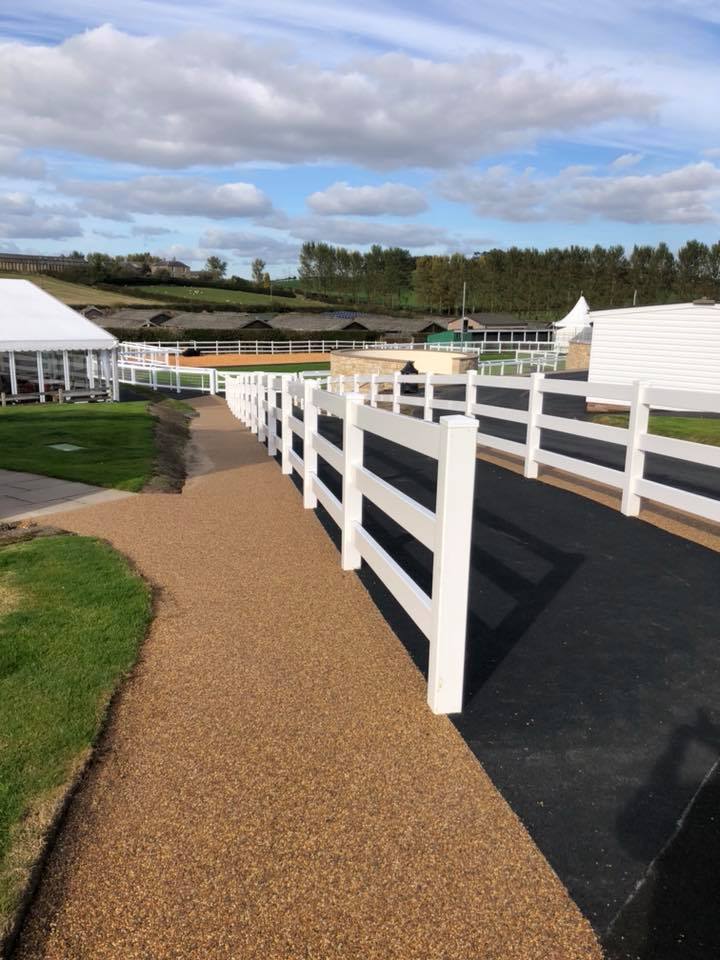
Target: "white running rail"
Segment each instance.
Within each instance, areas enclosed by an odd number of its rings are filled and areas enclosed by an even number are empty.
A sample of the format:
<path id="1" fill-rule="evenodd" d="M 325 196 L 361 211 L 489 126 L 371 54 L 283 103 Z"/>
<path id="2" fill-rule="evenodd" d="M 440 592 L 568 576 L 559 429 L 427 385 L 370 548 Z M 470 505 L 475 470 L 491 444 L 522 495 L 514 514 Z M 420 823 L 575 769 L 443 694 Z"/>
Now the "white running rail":
<path id="1" fill-rule="evenodd" d="M 198 349 L 202 354 L 217 355 L 235 354 L 240 355 L 281 355 L 297 353 L 324 353 L 346 349 L 424 349 L 444 351 L 499 352 L 522 350 L 533 350 L 556 349 L 553 330 L 545 328 L 537 329 L 520 328 L 516 330 L 498 331 L 484 331 L 467 340 L 447 343 L 421 342 L 388 343 L 381 340 L 350 340 L 334 339 L 277 341 L 269 340 L 240 340 L 212 341 L 184 340 L 148 342 L 124 342 L 120 344 L 121 353 L 129 360 L 137 356 L 149 355 L 178 354 L 187 349 Z"/>
<path id="2" fill-rule="evenodd" d="M 282 473 L 289 474 L 294 470 L 302 478 L 304 507 L 311 509 L 321 504 L 341 530 L 341 562 L 344 570 L 358 569 L 364 559 L 429 640 L 428 703 L 434 713 L 454 713 L 462 710 L 472 514 L 473 509 L 477 420 L 461 415 L 443 417 L 438 424 L 399 416 L 365 405 L 363 396 L 355 392 L 341 395 L 323 390 L 314 381 L 257 372 L 227 377 L 226 397 L 229 408 L 262 441 L 266 441 L 270 457 L 280 452 Z M 371 433 L 433 458 L 439 462 L 435 509 L 430 511 L 369 470 L 364 461 L 364 434 Z M 370 500 L 433 553 L 432 589 L 429 596 L 362 526 L 362 497 Z M 342 421 L 342 450 L 319 433 L 317 419 L 322 412 Z M 325 460 L 342 478 L 342 499 L 337 498 L 319 476 L 319 460 Z M 303 440 L 302 457 L 292 446 L 295 435 Z"/>

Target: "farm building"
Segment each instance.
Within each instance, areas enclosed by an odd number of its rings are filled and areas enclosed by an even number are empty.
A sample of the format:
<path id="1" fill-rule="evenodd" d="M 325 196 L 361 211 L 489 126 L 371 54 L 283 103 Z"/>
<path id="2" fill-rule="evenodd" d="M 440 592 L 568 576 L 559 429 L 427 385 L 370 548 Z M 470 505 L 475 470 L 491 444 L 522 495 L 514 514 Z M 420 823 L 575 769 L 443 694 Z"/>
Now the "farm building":
<path id="1" fill-rule="evenodd" d="M 62 391 L 73 394 L 106 389 L 114 400 L 118 395 L 117 362 L 117 341 L 107 332 L 29 281 L 16 279 L 0 279 L 0 388 L 5 400 L 36 400 L 42 402 Z"/>
<path id="2" fill-rule="evenodd" d="M 707 300 L 699 300 L 695 302 L 590 312 L 592 335 L 588 379 L 607 383 L 629 383 L 640 380 L 684 389 L 720 391 L 720 304 Z"/>

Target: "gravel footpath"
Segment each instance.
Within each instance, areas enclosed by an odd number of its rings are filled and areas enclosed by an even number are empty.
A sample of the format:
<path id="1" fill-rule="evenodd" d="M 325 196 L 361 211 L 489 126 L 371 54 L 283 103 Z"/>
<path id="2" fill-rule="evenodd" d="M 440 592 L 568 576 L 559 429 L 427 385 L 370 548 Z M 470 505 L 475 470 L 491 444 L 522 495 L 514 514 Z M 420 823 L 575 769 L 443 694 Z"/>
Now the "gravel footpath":
<path id="1" fill-rule="evenodd" d="M 155 494 L 79 511 L 55 520 L 66 528 L 110 539 L 158 588 L 157 615 L 139 665 L 124 689 L 98 760 L 70 810 L 15 957 L 66 960 L 213 958 L 308 960 L 576 960 L 601 956 L 593 933 L 542 856 L 447 719 L 432 716 L 425 704 L 425 684 L 354 574 L 341 572 L 336 550 L 289 480 L 216 398 L 201 398 L 192 430 L 208 472 L 190 481 L 182 495 Z"/>

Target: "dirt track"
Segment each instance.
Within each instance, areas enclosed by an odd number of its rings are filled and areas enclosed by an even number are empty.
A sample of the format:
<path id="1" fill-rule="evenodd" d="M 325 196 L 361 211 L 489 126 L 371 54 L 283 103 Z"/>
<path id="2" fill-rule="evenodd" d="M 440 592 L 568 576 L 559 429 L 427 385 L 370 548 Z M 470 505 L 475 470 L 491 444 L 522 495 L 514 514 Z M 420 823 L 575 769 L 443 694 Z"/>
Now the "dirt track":
<path id="1" fill-rule="evenodd" d="M 209 473 L 190 482 L 182 495 L 142 495 L 114 505 L 75 512 L 54 522 L 82 533 L 103 536 L 131 558 L 159 588 L 156 618 L 137 670 L 124 691 L 99 762 L 70 811 L 16 956 L 25 960 L 110 960 L 187 958 L 413 960 L 600 960 L 596 940 L 548 865 L 447 719 L 432 716 L 425 704 L 425 684 L 354 574 L 341 572 L 337 552 L 292 484 L 216 398 L 201 398 L 192 430 Z"/>
<path id="2" fill-rule="evenodd" d="M 207 354 L 197 357 L 179 357 L 180 366 L 193 367 L 216 367 L 235 366 L 239 367 L 248 366 L 252 367 L 290 364 L 313 363 L 326 363 L 330 361 L 330 353 L 288 353 L 284 354 L 223 354 L 219 355 Z"/>

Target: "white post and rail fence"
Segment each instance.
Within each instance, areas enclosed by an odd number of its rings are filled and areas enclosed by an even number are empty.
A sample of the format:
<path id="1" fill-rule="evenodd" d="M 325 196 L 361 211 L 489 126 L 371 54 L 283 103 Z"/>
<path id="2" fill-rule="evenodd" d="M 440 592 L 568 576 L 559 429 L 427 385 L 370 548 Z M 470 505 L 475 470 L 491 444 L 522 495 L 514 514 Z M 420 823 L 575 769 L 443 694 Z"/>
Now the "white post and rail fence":
<path id="1" fill-rule="evenodd" d="M 720 447 L 651 434 L 649 430 L 651 408 L 720 415 L 720 392 L 690 391 L 643 383 L 615 384 L 546 377 L 542 372 L 529 377 L 479 377 L 474 370 L 461 376 L 357 376 L 320 382 L 286 374 L 252 373 L 227 375 L 225 388 L 228 407 L 268 448 L 268 455 L 280 454 L 282 473 L 296 472 L 302 480 L 304 506 L 310 510 L 320 503 L 341 530 L 341 562 L 344 569 L 357 569 L 364 559 L 430 641 L 428 702 L 435 713 L 452 713 L 462 709 L 462 696 L 476 452 L 477 446 L 521 457 L 526 478 L 536 478 L 544 466 L 618 490 L 624 515 L 637 517 L 644 499 L 720 524 L 720 473 L 717 482 L 718 498 L 645 477 L 647 454 L 720 470 Z M 435 508 L 432 512 L 372 472 L 365 464 L 365 436 L 369 433 L 438 461 Z M 362 498 L 367 498 L 433 553 L 432 589 L 428 595 L 362 525 Z M 625 405 L 630 409 L 628 429 L 543 412 L 548 393 Z M 543 448 L 543 430 L 624 447 L 623 468 L 602 465 L 573 455 Z M 524 409 L 477 401 L 478 389 L 488 387 L 527 392 L 528 402 Z M 513 440 L 478 430 L 478 417 L 518 424 L 525 438 Z M 319 432 L 319 416 L 328 415 L 342 421 L 342 449 Z M 321 479 L 318 466 L 324 460 L 342 477 L 342 500 Z M 402 395 L 403 384 L 424 389 L 424 395 Z M 400 407 L 419 407 L 418 417 L 399 414 Z M 451 399 L 441 394 L 446 387 L 464 388 Z M 294 436 L 303 439 L 303 455 L 293 448 Z"/>
<path id="2" fill-rule="evenodd" d="M 304 508 L 313 509 L 320 503 L 341 530 L 341 563 L 344 570 L 358 569 L 365 560 L 429 641 L 428 702 L 434 713 L 453 713 L 462 710 L 463 683 L 476 449 L 477 420 L 459 414 L 444 417 L 437 423 L 403 417 L 367 405 L 361 393 L 335 394 L 322 389 L 315 382 L 267 374 L 248 374 L 228 378 L 226 396 L 230 410 L 262 441 L 267 440 L 269 456 L 280 450 L 282 473 L 296 472 L 302 480 Z M 438 467 L 435 509 L 430 511 L 371 471 L 364 461 L 365 436 L 369 433 L 437 460 Z M 362 525 L 362 498 L 367 498 L 433 553 L 432 588 L 428 595 Z M 318 431 L 319 414 L 331 415 L 342 422 L 343 447 L 337 447 Z M 338 499 L 318 474 L 322 459 L 341 475 L 342 499 Z M 293 436 L 302 438 L 302 456 L 292 447 Z M 302 409 L 302 419 L 296 415 L 296 408 Z"/>

